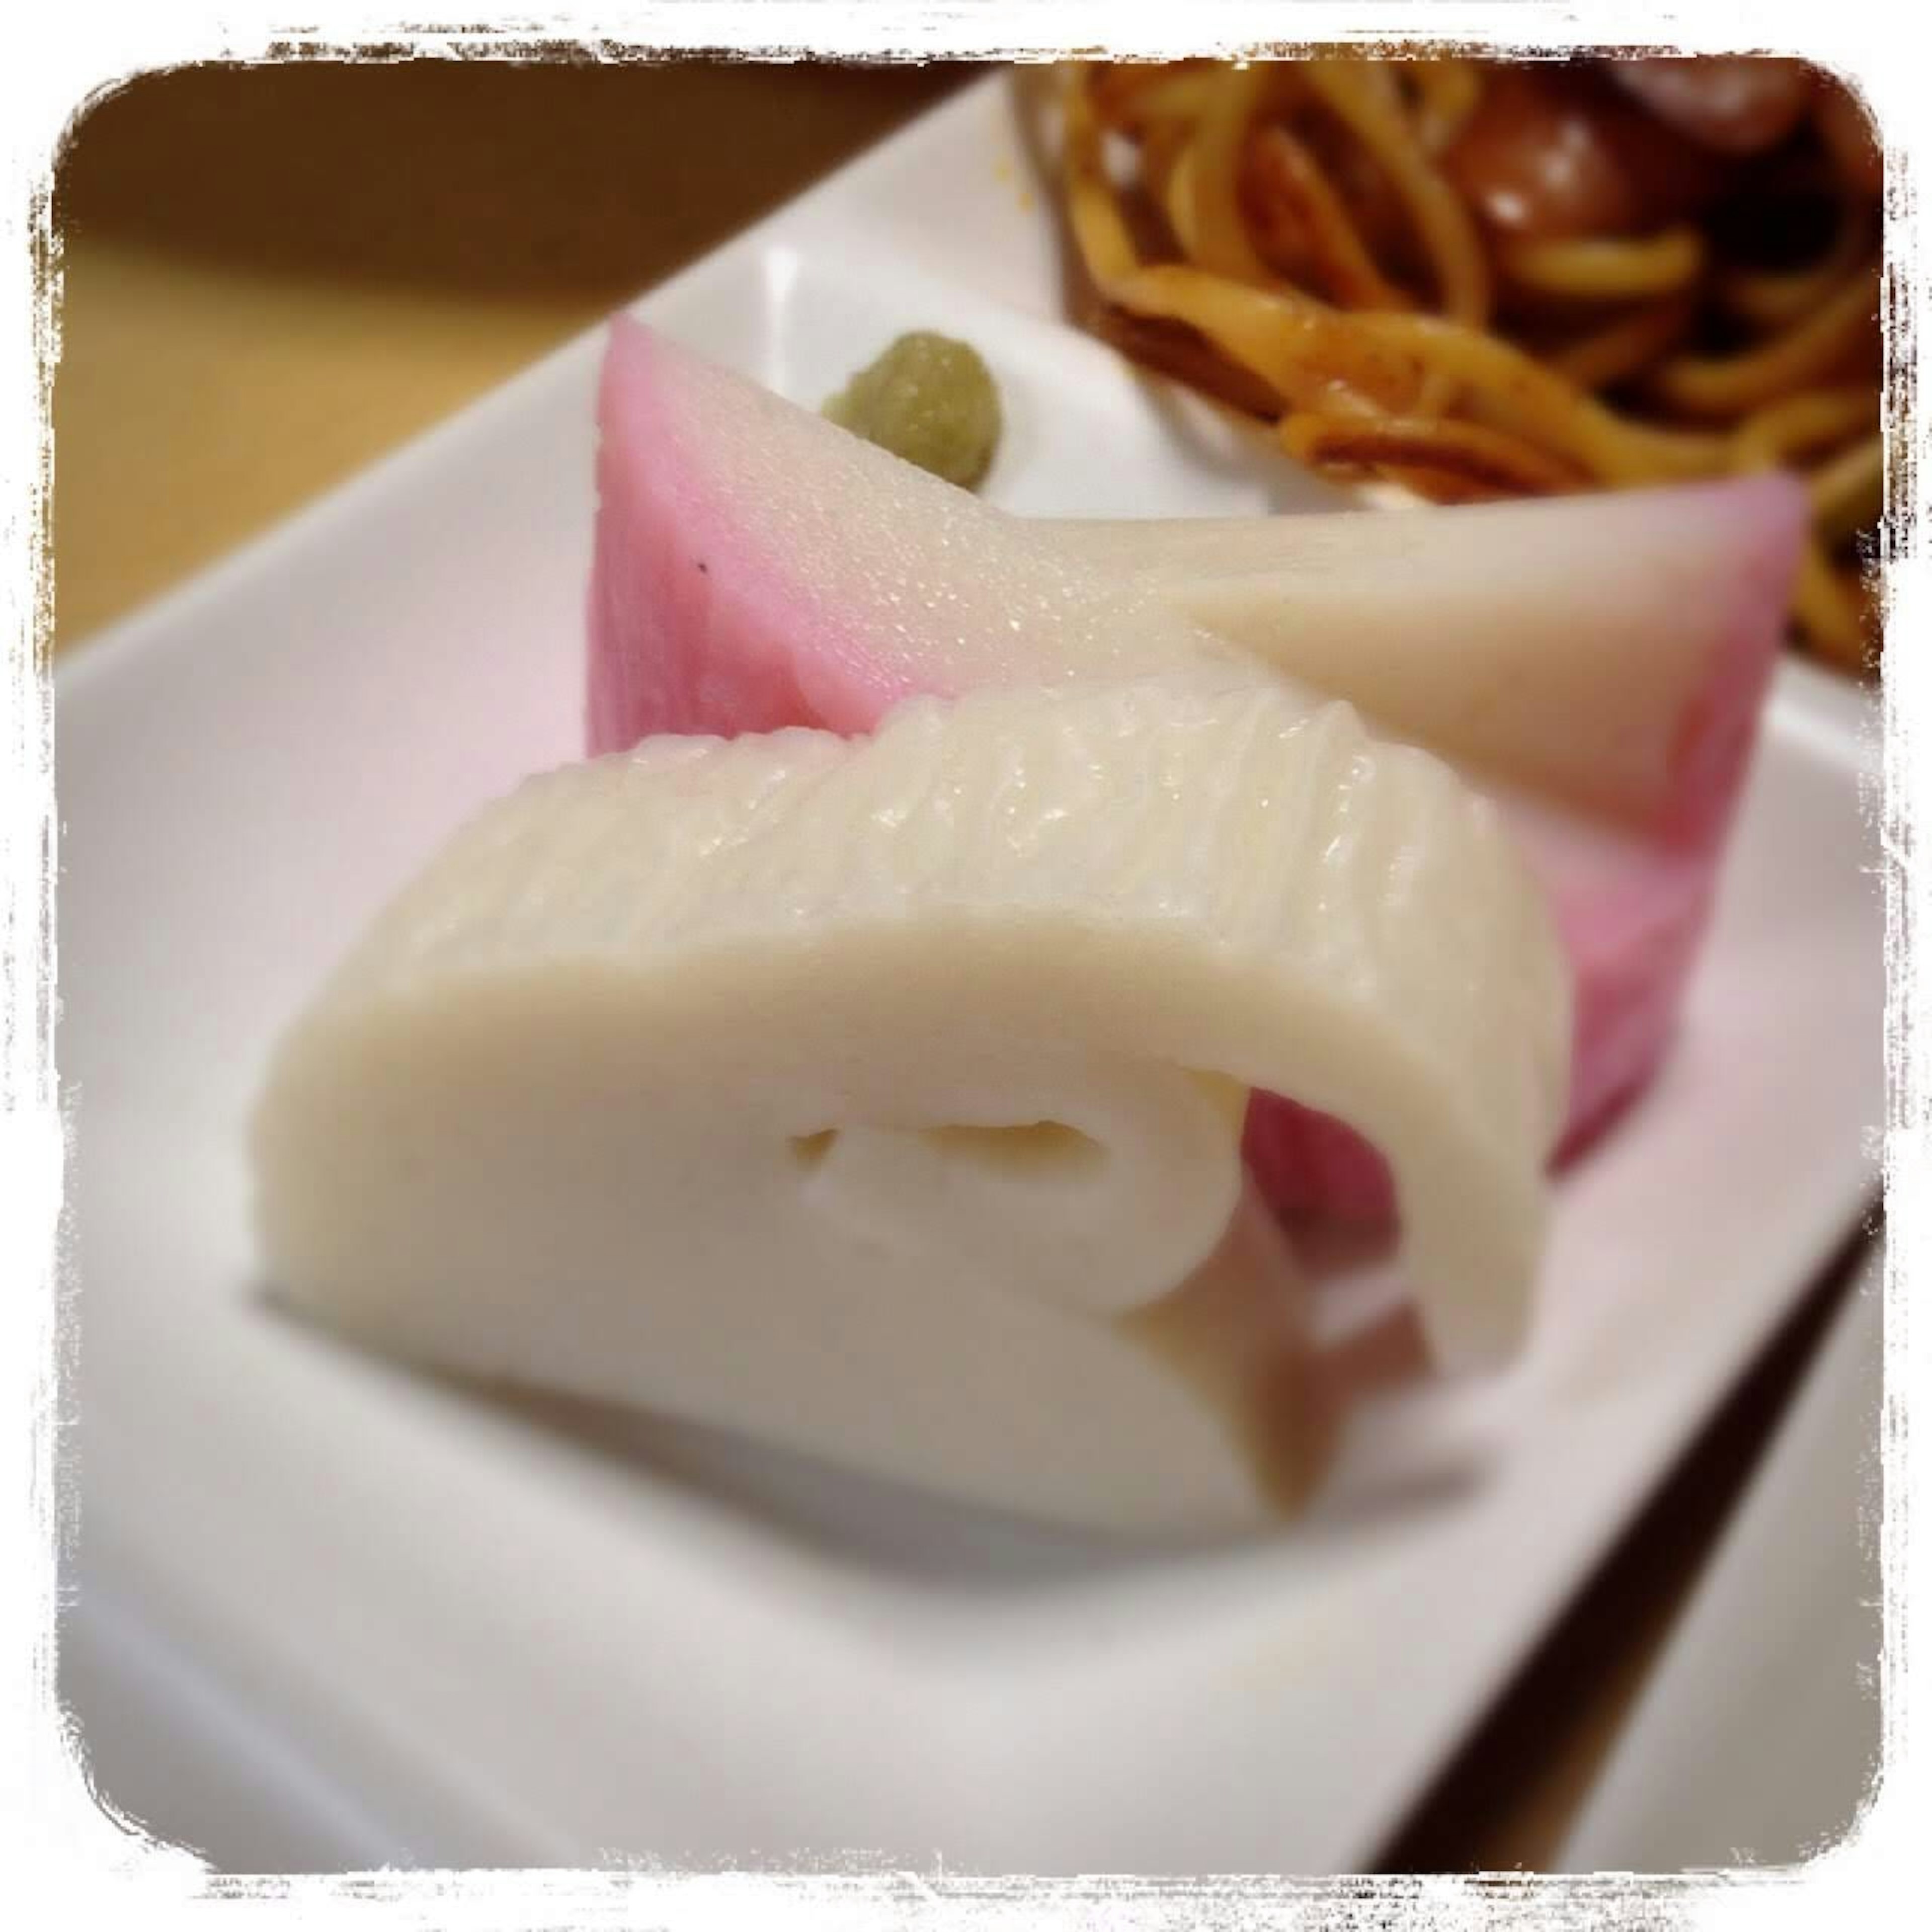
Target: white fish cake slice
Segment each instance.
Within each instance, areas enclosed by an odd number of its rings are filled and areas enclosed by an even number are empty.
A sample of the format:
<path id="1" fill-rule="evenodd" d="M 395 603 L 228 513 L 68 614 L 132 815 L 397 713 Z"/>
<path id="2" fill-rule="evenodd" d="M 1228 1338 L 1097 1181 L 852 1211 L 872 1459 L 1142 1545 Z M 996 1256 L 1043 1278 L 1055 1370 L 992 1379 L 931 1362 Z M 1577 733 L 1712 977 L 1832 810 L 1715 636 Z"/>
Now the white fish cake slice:
<path id="1" fill-rule="evenodd" d="M 1346 706 L 1310 709 L 1286 689 L 1163 680 L 908 703 L 866 742 L 801 730 L 730 740 L 669 740 L 546 776 L 484 811 L 382 915 L 280 1047 L 254 1126 L 265 1258 L 287 1295 L 372 1341 L 430 1363 L 698 1418 L 970 1498 L 1114 1528 L 1216 1527 L 1256 1520 L 1281 1502 L 1300 1340 L 1291 1273 L 1272 1229 L 1241 1204 L 1240 1126 L 1250 1087 L 1288 1092 L 1352 1123 L 1390 1156 L 1426 1331 L 1451 1365 L 1504 1359 L 1522 1336 L 1542 1238 L 1544 1160 L 1562 1114 L 1569 1024 L 1564 973 L 1540 900 L 1489 808 L 1426 754 L 1372 743 Z"/>

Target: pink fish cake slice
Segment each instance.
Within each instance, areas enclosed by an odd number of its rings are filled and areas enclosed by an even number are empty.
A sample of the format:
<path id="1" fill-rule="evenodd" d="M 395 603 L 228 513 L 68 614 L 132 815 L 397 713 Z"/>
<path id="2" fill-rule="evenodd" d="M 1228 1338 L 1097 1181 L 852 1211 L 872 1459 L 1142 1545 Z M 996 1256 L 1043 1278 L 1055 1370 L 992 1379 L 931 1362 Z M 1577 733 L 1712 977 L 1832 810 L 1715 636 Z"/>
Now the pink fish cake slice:
<path id="1" fill-rule="evenodd" d="M 623 317 L 614 325 L 599 394 L 598 513 L 589 610 L 588 740 L 594 754 L 662 731 L 731 734 L 802 724 L 865 733 L 899 699 L 920 692 L 951 696 L 982 685 L 1158 672 L 1188 652 L 1258 662 L 1174 614 L 1147 573 L 1109 574 L 1053 542 L 1050 526 L 1012 518 Z M 1654 710 L 1639 721 L 1667 749 L 1667 775 L 1639 822 L 1600 820 L 1467 764 L 1466 775 L 1498 798 L 1551 897 L 1576 980 L 1571 1100 L 1562 1151 L 1580 1148 L 1651 1078 L 1666 1050 L 1710 912 L 1724 850 L 1779 645 L 1804 517 L 1803 492 L 1786 478 L 1768 478 L 1654 494 L 1655 519 L 1635 518 L 1622 500 L 1612 519 L 1637 622 L 1676 620 L 1695 673 L 1648 632 L 1638 660 L 1668 664 Z M 1256 1096 L 1246 1150 L 1262 1189 L 1278 1208 L 1373 1222 L 1393 1210 L 1386 1166 L 1346 1126 L 1278 1096 Z M 1646 605 L 1643 531 L 1676 531 L 1670 609 Z M 1708 552 L 1701 598 L 1684 596 L 1682 532 L 1689 518 Z M 1576 542 L 1600 502 L 1548 505 L 1550 541 Z M 1331 695 L 1359 699 L 1330 639 L 1317 652 Z M 1522 578 L 1499 553 L 1495 577 L 1499 607 Z M 1595 716 L 1585 682 L 1574 728 L 1585 745 Z M 1565 576 L 1545 559 L 1532 576 L 1543 598 Z M 1552 609 L 1546 649 L 1564 649 L 1563 612 Z M 1430 622 L 1429 598 L 1418 590 L 1417 624 Z M 1632 729 L 1626 692 L 1615 710 Z"/>

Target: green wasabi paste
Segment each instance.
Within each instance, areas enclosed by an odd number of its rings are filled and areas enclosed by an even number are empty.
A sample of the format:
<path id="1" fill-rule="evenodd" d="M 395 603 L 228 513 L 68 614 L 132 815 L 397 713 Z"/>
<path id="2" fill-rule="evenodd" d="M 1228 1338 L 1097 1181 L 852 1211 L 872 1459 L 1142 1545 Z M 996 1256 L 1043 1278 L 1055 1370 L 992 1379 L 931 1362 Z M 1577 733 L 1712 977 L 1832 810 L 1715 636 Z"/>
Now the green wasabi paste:
<path id="1" fill-rule="evenodd" d="M 902 336 L 824 404 L 823 413 L 830 420 L 935 476 L 968 489 L 976 488 L 988 472 L 1001 430 L 998 392 L 984 360 L 970 345 L 934 332 L 918 332 Z"/>

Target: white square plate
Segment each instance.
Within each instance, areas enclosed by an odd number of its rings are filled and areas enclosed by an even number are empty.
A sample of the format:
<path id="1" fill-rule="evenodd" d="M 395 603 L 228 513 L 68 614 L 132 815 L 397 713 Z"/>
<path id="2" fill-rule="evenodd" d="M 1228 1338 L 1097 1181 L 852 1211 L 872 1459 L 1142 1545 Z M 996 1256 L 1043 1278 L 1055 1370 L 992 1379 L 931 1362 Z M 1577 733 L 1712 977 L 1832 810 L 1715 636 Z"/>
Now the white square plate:
<path id="1" fill-rule="evenodd" d="M 239 1862 L 290 1862 L 587 1863 L 615 1852 L 704 1864 L 871 1851 L 898 1863 L 1039 1872 L 1348 1870 L 1368 1859 L 1870 1198 L 1882 1098 L 1881 902 L 1858 786 L 1875 733 L 1861 695 L 1794 664 L 1783 673 L 1715 931 L 1668 1074 L 1617 1134 L 1562 1185 L 1544 1318 L 1530 1358 L 1501 1382 L 1420 1397 L 1354 1442 L 1311 1521 L 1271 1542 L 1188 1555 L 1121 1552 L 935 1507 L 687 1429 L 470 1395 L 339 1347 L 270 1310 L 252 1272 L 240 1127 L 269 1041 L 364 916 L 481 801 L 578 748 L 598 339 L 584 339 L 74 660 L 59 680 L 61 1070 L 78 1120 L 72 1240 L 81 1310 L 77 1656 L 114 1651 L 122 1678 L 69 1680 L 84 1722 L 131 1736 L 123 1699 L 147 1694 L 201 1718 L 208 1771 L 283 1813 L 254 1838 L 182 1800 L 187 1774 L 109 1784 L 110 1795 Z M 1064 326 L 1050 211 L 1029 204 L 1013 92 L 1000 80 L 972 90 L 643 302 L 663 328 L 811 402 L 902 326 L 936 324 L 978 343 L 997 369 L 1012 420 L 991 492 L 1015 508 L 1088 514 L 1230 512 L 1314 500 L 1314 486 Z"/>

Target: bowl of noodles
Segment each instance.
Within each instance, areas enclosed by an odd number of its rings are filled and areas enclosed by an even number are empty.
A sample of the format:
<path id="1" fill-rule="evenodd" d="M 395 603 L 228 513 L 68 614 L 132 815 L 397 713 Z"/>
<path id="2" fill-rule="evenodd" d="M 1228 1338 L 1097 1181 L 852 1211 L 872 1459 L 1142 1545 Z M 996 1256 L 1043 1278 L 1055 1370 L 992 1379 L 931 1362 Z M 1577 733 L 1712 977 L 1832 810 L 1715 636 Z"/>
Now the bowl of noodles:
<path id="1" fill-rule="evenodd" d="M 1270 425 L 1286 452 L 1332 480 L 1437 503 L 1637 487 L 1780 466 L 1803 474 L 1813 502 L 1813 530 L 1794 598 L 1794 636 L 1804 650 L 1849 669 L 1874 668 L 1880 649 L 1875 568 L 1886 484 L 1882 404 L 1884 162 L 1864 109 L 1838 81 L 1802 62 L 1766 57 L 1506 60 L 1437 56 L 1064 66 L 1058 74 L 1060 194 L 1080 284 L 1080 320 L 1135 358 Z"/>

